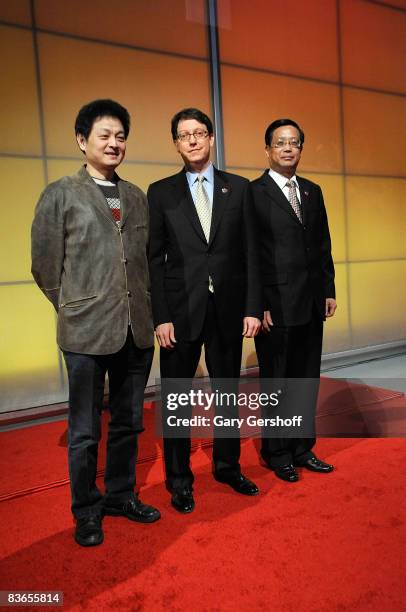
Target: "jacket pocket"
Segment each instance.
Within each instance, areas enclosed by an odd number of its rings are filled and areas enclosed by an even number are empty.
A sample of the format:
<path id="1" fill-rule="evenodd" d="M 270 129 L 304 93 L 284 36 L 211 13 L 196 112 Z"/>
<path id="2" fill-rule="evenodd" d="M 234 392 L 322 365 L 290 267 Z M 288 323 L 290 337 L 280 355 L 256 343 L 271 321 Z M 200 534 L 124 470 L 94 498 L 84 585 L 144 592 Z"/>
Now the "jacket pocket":
<path id="1" fill-rule="evenodd" d="M 60 308 L 74 308 L 79 307 L 89 301 L 98 297 L 97 295 L 91 295 L 93 296 L 89 296 L 78 298 L 74 300 L 70 300 L 66 302 L 60 304 Z"/>

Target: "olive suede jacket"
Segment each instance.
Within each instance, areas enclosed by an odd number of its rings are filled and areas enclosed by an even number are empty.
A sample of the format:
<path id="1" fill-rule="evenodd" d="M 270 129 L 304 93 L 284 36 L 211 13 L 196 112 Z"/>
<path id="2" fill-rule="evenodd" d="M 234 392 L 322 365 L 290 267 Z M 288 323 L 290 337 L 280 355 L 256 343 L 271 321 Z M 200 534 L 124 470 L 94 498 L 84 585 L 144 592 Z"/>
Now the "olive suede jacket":
<path id="1" fill-rule="evenodd" d="M 138 187 L 116 176 L 121 202 L 121 221 L 119 226 L 114 220 L 102 192 L 83 166 L 77 174 L 64 177 L 48 186 L 42 194 L 36 208 L 32 229 L 32 274 L 37 284 L 58 312 L 57 341 L 62 350 L 90 354 L 109 354 L 117 352 L 125 343 L 130 323 L 135 343 L 140 349 L 154 346 L 147 253 L 149 222 L 146 196 Z"/>

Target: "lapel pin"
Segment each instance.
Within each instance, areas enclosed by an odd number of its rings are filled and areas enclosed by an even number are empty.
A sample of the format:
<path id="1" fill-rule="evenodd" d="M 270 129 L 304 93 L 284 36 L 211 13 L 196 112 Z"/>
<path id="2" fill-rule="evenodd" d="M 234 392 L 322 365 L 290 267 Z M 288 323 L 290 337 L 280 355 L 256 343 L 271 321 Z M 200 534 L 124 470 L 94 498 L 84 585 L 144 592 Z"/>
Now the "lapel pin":
<path id="1" fill-rule="evenodd" d="M 224 192 L 224 194 L 228 193 L 228 189 L 227 187 L 223 187 L 221 190 L 223 194 Z"/>

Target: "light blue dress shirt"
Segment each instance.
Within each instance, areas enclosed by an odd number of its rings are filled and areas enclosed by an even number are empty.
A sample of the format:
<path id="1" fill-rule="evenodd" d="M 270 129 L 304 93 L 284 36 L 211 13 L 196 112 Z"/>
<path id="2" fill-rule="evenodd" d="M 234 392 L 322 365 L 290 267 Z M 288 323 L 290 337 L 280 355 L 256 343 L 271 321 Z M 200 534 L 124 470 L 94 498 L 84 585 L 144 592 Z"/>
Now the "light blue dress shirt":
<path id="1" fill-rule="evenodd" d="M 214 169 L 211 163 L 210 164 L 203 173 L 188 171 L 187 170 L 186 175 L 189 186 L 193 200 L 196 204 L 196 195 L 197 187 L 198 183 L 197 178 L 201 173 L 205 178 L 203 185 L 208 196 L 210 203 L 211 208 L 213 204 L 214 184 Z"/>

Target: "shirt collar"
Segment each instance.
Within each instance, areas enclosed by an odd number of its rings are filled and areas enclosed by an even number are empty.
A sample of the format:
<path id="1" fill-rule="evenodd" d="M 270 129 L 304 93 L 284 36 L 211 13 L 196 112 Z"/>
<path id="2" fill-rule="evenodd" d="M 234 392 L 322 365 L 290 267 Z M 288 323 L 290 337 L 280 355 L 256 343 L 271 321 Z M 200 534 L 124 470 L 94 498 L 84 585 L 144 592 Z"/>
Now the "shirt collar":
<path id="1" fill-rule="evenodd" d="M 294 182 L 296 186 L 298 190 L 300 188 L 299 187 L 296 175 L 292 175 L 291 179 L 287 179 L 286 177 L 270 168 L 269 172 L 269 176 L 276 182 L 278 186 L 282 189 L 286 186 L 286 182 L 289 180 L 294 181 Z"/>
<path id="2" fill-rule="evenodd" d="M 214 171 L 212 163 L 210 163 L 208 167 L 201 173 L 194 171 L 187 171 L 186 174 L 189 186 L 190 188 L 194 184 L 199 174 L 200 174 L 205 178 L 208 183 L 213 184 L 214 182 Z"/>

